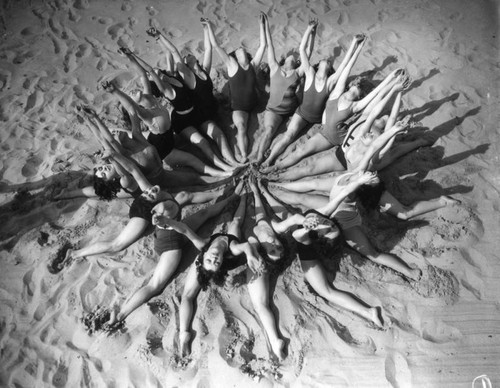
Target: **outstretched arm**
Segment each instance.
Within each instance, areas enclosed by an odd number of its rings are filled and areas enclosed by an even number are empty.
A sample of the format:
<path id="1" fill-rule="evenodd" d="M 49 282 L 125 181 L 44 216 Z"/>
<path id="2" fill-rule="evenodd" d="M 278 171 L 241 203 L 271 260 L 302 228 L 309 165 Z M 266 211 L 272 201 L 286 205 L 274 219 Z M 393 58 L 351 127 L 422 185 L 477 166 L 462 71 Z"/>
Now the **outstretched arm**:
<path id="1" fill-rule="evenodd" d="M 266 37 L 267 47 L 267 58 L 268 64 L 270 68 L 270 73 L 272 74 L 278 70 L 279 66 L 279 65 L 276 59 L 274 46 L 272 41 L 272 37 L 270 31 L 269 23 L 268 18 L 266 14 L 262 13 L 264 21 L 265 37 Z"/>
<path id="2" fill-rule="evenodd" d="M 106 151 L 113 152 L 118 152 L 120 153 L 124 151 L 121 146 L 112 135 L 106 125 L 102 121 L 99 117 L 94 110 L 88 107 L 82 107 L 83 114 L 83 118 L 87 125 L 90 129 L 101 145 Z"/>
<path id="3" fill-rule="evenodd" d="M 340 74 L 333 90 L 330 95 L 329 99 L 335 99 L 340 97 L 345 90 L 346 86 L 347 80 L 354 65 L 366 41 L 366 36 L 362 34 L 355 36 L 356 42 L 356 48 L 353 54 L 343 69 Z"/>
<path id="4" fill-rule="evenodd" d="M 212 26 L 211 22 L 206 18 L 203 22 L 207 29 L 211 45 L 215 50 L 221 58 L 226 66 L 228 71 L 228 73 L 232 73 L 236 71 L 238 66 L 235 59 L 230 56 L 224 49 L 222 49 L 215 36 Z"/>
<path id="5" fill-rule="evenodd" d="M 212 45 L 210 39 L 208 27 L 208 19 L 204 18 L 200 19 L 203 28 L 204 38 L 204 56 L 202 66 L 205 72 L 208 74 L 210 73 L 212 64 Z"/>
<path id="6" fill-rule="evenodd" d="M 347 52 L 335 72 L 328 78 L 327 85 L 328 91 L 332 91 L 335 86 L 338 82 L 340 76 L 352 58 L 356 49 L 358 45 L 358 41 L 359 39 L 357 34 L 352 40 Z"/>
<path id="7" fill-rule="evenodd" d="M 259 46 L 254 57 L 253 58 L 251 62 L 252 66 L 257 67 L 261 62 L 266 48 L 267 42 L 267 40 L 265 30 L 265 20 L 267 17 L 264 13 L 260 12 L 262 13 L 259 16 L 259 36 L 260 41 Z"/>
<path id="8" fill-rule="evenodd" d="M 136 181 L 142 191 L 146 190 L 152 187 L 152 185 L 147 179 L 139 168 L 136 163 L 131 160 L 123 155 L 118 153 L 110 153 L 110 160 L 121 175 L 131 175 Z"/>
<path id="9" fill-rule="evenodd" d="M 312 50 L 309 51 L 310 47 L 311 47 L 310 40 L 314 41 L 314 35 L 313 33 L 316 29 L 318 23 L 318 19 L 311 19 L 303 36 L 299 47 L 299 51 L 301 62 L 299 69 L 299 73 L 303 74 L 309 70 L 311 66 L 309 61 L 311 54 Z"/>
<path id="10" fill-rule="evenodd" d="M 358 112 L 362 110 L 374 99 L 376 95 L 392 81 L 395 77 L 399 75 L 404 74 L 404 70 L 400 69 L 397 69 L 392 72 L 374 89 L 366 96 L 362 100 L 356 101 L 353 105 L 353 111 Z"/>
<path id="11" fill-rule="evenodd" d="M 373 157 L 395 136 L 406 128 L 408 124 L 410 116 L 409 116 L 404 119 L 395 123 L 395 125 L 388 130 L 387 130 L 378 137 L 372 141 L 365 154 L 363 158 L 358 165 L 353 171 L 363 171 L 367 170 Z"/>
<path id="12" fill-rule="evenodd" d="M 378 179 L 377 175 L 370 172 L 366 172 L 359 175 L 348 173 L 345 175 L 352 175 L 352 178 L 346 186 L 340 186 L 334 185 L 330 192 L 330 196 L 329 203 L 321 208 L 317 208 L 316 210 L 321 213 L 329 217 L 333 214 L 343 200 L 349 195 L 358 189 L 361 185 L 366 184 L 375 183 Z"/>
<path id="13" fill-rule="evenodd" d="M 182 356 L 186 356 L 190 354 L 191 328 L 192 321 L 195 311 L 195 303 L 198 295 L 201 289 L 201 287 L 197 279 L 196 265 L 194 263 L 189 269 L 185 282 L 179 313 L 179 340 Z"/>

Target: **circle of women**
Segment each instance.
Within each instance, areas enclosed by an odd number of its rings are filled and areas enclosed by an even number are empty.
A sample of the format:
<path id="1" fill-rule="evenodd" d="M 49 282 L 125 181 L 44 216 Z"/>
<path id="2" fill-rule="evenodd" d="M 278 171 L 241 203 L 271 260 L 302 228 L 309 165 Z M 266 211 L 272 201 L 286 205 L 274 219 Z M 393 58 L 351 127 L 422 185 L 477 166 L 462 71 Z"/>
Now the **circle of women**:
<path id="1" fill-rule="evenodd" d="M 334 71 L 330 57 L 311 63 L 318 23 L 317 19 L 310 19 L 297 51 L 280 58 L 274 45 L 268 16 L 262 12 L 259 17 L 259 46 L 253 54 L 242 46 L 229 53 L 219 43 L 210 20 L 203 18 L 204 52 L 201 60 L 189 53 L 183 56 L 173 42 L 158 27 L 147 30 L 165 56 L 165 68 L 155 68 L 126 46 L 117 49 L 140 86 L 134 93 L 122 89 L 116 80 L 103 81 L 102 88 L 123 110 L 124 126 L 115 137 L 92 106 L 80 106 L 76 113 L 81 123 L 88 127 L 103 148 L 102 162 L 94 168 L 92 186 L 60 192 L 58 200 L 84 196 L 104 199 L 132 198 L 127 225 L 111 241 L 95 241 L 78 249 L 71 243 L 65 244 L 48 268 L 55 274 L 74 261 L 105 253 L 118 253 L 138 241 L 152 225 L 155 229 L 153 242 L 158 261 L 149 281 L 119 305 L 94 311 L 84 320 L 88 328 L 116 331 L 136 309 L 163 291 L 183 260 L 191 260 L 183 253 L 191 243 L 198 253 L 187 271 L 179 313 L 179 354 L 189 356 L 194 336 L 192 326 L 197 296 L 211 285 L 222 286 L 228 272 L 243 265 L 250 298 L 264 330 L 272 356 L 281 360 L 286 357 L 286 347 L 275 316 L 269 305 L 271 277 L 279 276 L 292 260 L 298 258 L 304 279 L 318 295 L 337 306 L 354 313 L 374 326 L 384 328 L 383 310 L 331 285 L 322 261 L 330 259 L 337 246 L 346 244 L 377 264 L 390 268 L 411 282 L 419 282 L 423 270 L 408 264 L 396 255 L 378 250 L 364 231 L 359 207 L 379 209 L 404 220 L 444 207 L 458 204 L 457 200 L 445 196 L 405 206 L 388 191 L 377 172 L 418 148 L 431 145 L 434 140 L 425 136 L 406 141 L 401 135 L 420 125 L 408 117 L 399 117 L 404 93 L 410 89 L 413 80 L 405 69 L 395 68 L 379 81 L 371 83 L 360 77 L 350 76 L 367 40 L 365 35 L 355 35 Z M 221 58 L 226 73 L 229 90 L 229 108 L 224 110 L 215 94 L 211 75 L 213 50 Z M 224 215 L 228 220 L 220 231 L 207 237 L 198 230 L 209 220 Z M 196 212 L 187 215 L 181 210 L 189 204 L 205 204 Z M 265 110 L 259 113 L 262 125 L 254 131 L 258 108 L 266 101 Z M 222 112 L 231 118 L 233 130 L 223 127 Z M 256 132 L 252 142 L 249 135 Z"/>

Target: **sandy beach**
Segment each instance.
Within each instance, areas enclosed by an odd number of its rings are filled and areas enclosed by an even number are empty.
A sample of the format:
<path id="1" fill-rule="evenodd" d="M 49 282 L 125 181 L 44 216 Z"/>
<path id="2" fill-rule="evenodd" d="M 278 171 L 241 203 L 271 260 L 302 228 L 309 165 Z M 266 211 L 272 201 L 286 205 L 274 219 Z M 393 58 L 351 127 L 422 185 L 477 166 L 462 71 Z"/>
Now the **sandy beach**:
<path id="1" fill-rule="evenodd" d="M 0 387 L 452 387 L 487 387 L 476 377 L 486 375 L 494 388 L 500 386 L 500 169 L 498 6 L 497 1 L 438 0 L 284 0 L 115 0 L 5 0 L 0 7 Z M 242 270 L 232 271 L 224 287 L 212 287 L 200 294 L 193 326 L 195 333 L 190 357 L 179 357 L 179 308 L 187 269 L 196 255 L 191 247 L 178 271 L 162 293 L 128 317 L 122 331 L 89 333 L 83 319 L 99 307 L 107 308 L 124 300 L 149 279 L 158 259 L 153 250 L 153 234 L 149 234 L 119 254 L 104 254 L 76 261 L 59 273 L 51 274 L 47 267 L 65 242 L 81 247 L 98 239 L 112 238 L 127 222 L 130 200 L 53 199 L 62 188 L 76 187 L 88 176 L 98 159 L 99 144 L 75 114 L 76 105 L 91 105 L 112 128 L 120 125 L 118 103 L 99 86 L 103 80 L 114 80 L 128 93 L 136 89 L 137 77 L 117 48 L 125 45 L 158 68 L 166 61 L 146 29 L 153 26 L 162 30 L 176 46 L 199 57 L 203 50 L 202 16 L 211 19 L 217 38 L 228 51 L 243 45 L 254 53 L 259 43 L 258 12 L 267 12 L 276 49 L 280 54 L 297 48 L 310 17 L 320 19 L 311 63 L 330 56 L 336 67 L 354 35 L 361 32 L 369 37 L 351 75 L 365 75 L 376 84 L 397 67 L 405 67 L 415 81 L 403 97 L 403 114 L 411 114 L 437 141 L 410 153 L 380 173 L 391 192 L 405 204 L 448 195 L 462 202 L 406 221 L 378 212 L 364 216 L 363 226 L 378 249 L 393 253 L 424 271 L 419 282 L 410 282 L 392 270 L 376 265 L 349 248 L 341 248 L 325 265 L 336 287 L 353 293 L 371 305 L 383 307 L 384 329 L 377 328 L 361 317 L 325 301 L 305 284 L 298 259 L 292 256 L 285 271 L 271 280 L 271 302 L 281 336 L 285 339 L 287 356 L 281 363 L 273 357 L 249 297 Z M 211 75 L 221 104 L 221 126 L 235 144 L 227 93 L 227 74 L 215 52 Z M 263 111 L 258 111 L 259 124 L 251 128 L 251 144 L 262 135 Z M 222 227 L 224 216 L 203 226 L 204 236 Z M 243 229 L 250 231 L 255 221 L 247 217 Z M 192 214 L 200 206 L 187 206 L 184 214 Z"/>

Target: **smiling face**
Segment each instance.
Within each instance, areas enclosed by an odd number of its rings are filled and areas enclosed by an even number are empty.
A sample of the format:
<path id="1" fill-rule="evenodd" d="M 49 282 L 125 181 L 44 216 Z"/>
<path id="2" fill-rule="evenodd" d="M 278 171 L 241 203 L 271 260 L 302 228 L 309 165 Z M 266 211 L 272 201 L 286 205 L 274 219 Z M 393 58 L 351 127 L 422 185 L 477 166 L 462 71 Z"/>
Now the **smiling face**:
<path id="1" fill-rule="evenodd" d="M 223 261 L 223 251 L 219 244 L 212 244 L 206 251 L 203 256 L 203 266 L 205 270 L 215 272 L 219 271 L 222 265 Z"/>
<path id="2" fill-rule="evenodd" d="M 100 178 L 106 181 L 109 181 L 119 176 L 116 170 L 112 164 L 103 164 L 105 165 L 100 165 L 94 168 L 94 175 L 98 178 Z"/>

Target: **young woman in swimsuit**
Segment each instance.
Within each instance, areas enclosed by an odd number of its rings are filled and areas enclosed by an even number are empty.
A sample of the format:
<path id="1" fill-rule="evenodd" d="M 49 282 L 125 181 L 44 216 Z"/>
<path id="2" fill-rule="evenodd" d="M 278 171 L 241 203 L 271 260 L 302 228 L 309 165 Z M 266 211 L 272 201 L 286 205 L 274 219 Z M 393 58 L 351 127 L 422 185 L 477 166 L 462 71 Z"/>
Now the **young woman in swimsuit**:
<path id="1" fill-rule="evenodd" d="M 113 307 L 108 325 L 111 329 L 118 323 L 122 322 L 134 311 L 152 298 L 160 294 L 174 274 L 182 258 L 182 251 L 188 241 L 186 237 L 173 229 L 166 226 L 167 220 L 171 219 L 180 222 L 181 216 L 182 204 L 171 198 L 168 200 L 157 204 L 152 211 L 152 222 L 155 226 L 154 245 L 155 252 L 159 257 L 158 263 L 148 283 L 132 294 L 121 307 L 117 306 Z M 199 228 L 209 219 L 221 213 L 235 197 L 233 195 L 197 212 L 182 220 L 190 229 L 195 230 Z"/>
<path id="2" fill-rule="evenodd" d="M 129 55 L 133 55 L 137 61 L 149 75 L 159 91 L 173 106 L 173 110 L 171 115 L 172 127 L 174 131 L 192 144 L 199 148 L 204 155 L 217 167 L 225 171 L 228 177 L 232 174 L 233 168 L 224 162 L 216 155 L 212 149 L 209 141 L 196 129 L 202 122 L 202 118 L 201 114 L 194 105 L 191 96 L 192 93 L 185 84 L 185 80 L 187 76 L 187 72 L 192 73 L 184 64 L 178 52 L 174 52 L 168 51 L 174 59 L 174 68 L 170 70 L 156 72 L 148 63 L 129 51 Z M 149 35 L 155 37 L 157 41 L 164 43 L 164 37 L 154 27 L 147 31 Z"/>
<path id="3" fill-rule="evenodd" d="M 327 274 L 319 258 L 325 256 L 337 242 L 340 232 L 335 222 L 331 220 L 332 215 L 346 196 L 353 192 L 363 184 L 370 184 L 374 178 L 372 172 L 359 175 L 341 190 L 332 195 L 330 200 L 325 202 L 323 206 L 301 213 L 286 214 L 284 220 L 279 222 L 272 220 L 272 227 L 277 234 L 284 234 L 293 227 L 292 236 L 297 244 L 298 255 L 305 279 L 318 294 L 330 302 L 355 313 L 370 321 L 379 327 L 383 326 L 380 307 L 372 307 L 347 292 L 339 290 L 333 287 L 327 278 Z M 261 185 L 261 191 L 273 209 L 284 210 L 283 206 Z"/>
<path id="4" fill-rule="evenodd" d="M 380 133 L 387 119 L 376 120 L 394 94 L 399 93 L 395 101 L 400 101 L 400 92 L 408 87 L 411 81 L 407 75 L 403 74 L 397 77 L 381 90 L 365 109 L 357 120 L 349 126 L 343 144 L 305 158 L 299 163 L 281 172 L 268 174 L 267 179 L 272 180 L 295 180 L 303 178 L 336 171 L 352 170 L 357 163 L 357 158 L 366 155 L 366 149 L 361 150 L 360 143 L 368 147 L 368 140 L 373 140 L 371 133 Z M 408 145 L 402 146 L 390 151 L 386 149 L 380 152 L 386 154 L 385 160 L 393 160 L 416 147 L 426 145 L 428 141 L 422 138 Z M 393 108 L 392 119 L 387 121 L 386 129 L 392 127 L 396 119 L 400 104 L 396 103 L 397 109 Z M 376 157 L 373 161 L 378 161 L 377 166 L 382 166 Z M 374 172 L 380 168 L 369 169 Z"/>
<path id="5" fill-rule="evenodd" d="M 396 256 L 391 254 L 378 252 L 361 228 L 362 220 L 357 208 L 358 195 L 352 194 L 345 199 L 333 215 L 341 226 L 345 239 L 350 246 L 369 259 L 379 264 L 387 266 L 409 278 L 416 280 L 421 276 L 421 270 L 417 268 L 411 268 L 406 263 Z M 365 174 L 370 160 L 378 151 L 384 147 L 391 137 L 405 129 L 408 124 L 408 119 L 399 122 L 372 142 L 358 168 L 354 171 L 343 174 L 334 178 L 330 194 L 330 200 L 334 194 L 341 191 L 361 175 Z M 281 200 L 292 205 L 314 206 L 326 199 L 320 195 L 311 196 L 290 192 L 280 191 L 279 196 Z M 370 187 L 365 187 L 366 192 L 363 196 L 372 208 L 380 202 L 384 189 L 379 185 L 380 181 L 373 181 Z M 385 199 L 393 203 L 394 209 L 397 213 L 397 202 L 394 197 L 386 195 Z M 419 212 L 426 208 L 428 204 L 421 207 Z M 439 203 L 430 203 L 431 207 Z"/>
<path id="6" fill-rule="evenodd" d="M 165 163 L 173 168 L 177 166 L 185 166 L 190 167 L 197 172 L 203 175 L 208 175 L 216 177 L 226 177 L 229 175 L 225 172 L 209 166 L 192 154 L 187 152 L 174 148 L 175 142 L 174 132 L 169 129 L 162 133 L 158 132 L 151 132 L 153 129 L 146 123 L 151 133 L 140 141 L 146 141 L 155 147 L 160 157 Z M 118 89 L 113 82 L 104 82 L 102 85 L 105 90 L 117 97 L 123 107 L 129 116 L 134 113 L 141 117 L 137 104 L 127 95 Z M 141 131 L 141 134 L 137 134 L 138 137 L 143 136 Z"/>
<path id="7" fill-rule="evenodd" d="M 267 45 L 267 56 L 270 73 L 270 94 L 264 115 L 264 132 L 255 145 L 256 153 L 256 162 L 260 164 L 263 160 L 265 151 L 268 150 L 272 140 L 278 127 L 294 113 L 299 104 L 299 102 L 296 92 L 299 86 L 307 65 L 303 62 L 297 61 L 294 55 L 288 55 L 283 61 L 283 63 L 278 63 L 273 43 L 268 20 L 267 15 L 263 14 L 265 25 L 265 30 Z M 317 26 L 317 19 L 312 19 L 301 41 L 301 57 L 303 51 L 307 62 L 311 54 L 314 38 L 311 33 Z M 307 45 L 310 50 L 306 53 Z"/>
<path id="8" fill-rule="evenodd" d="M 266 47 L 265 24 L 265 17 L 261 12 L 260 19 L 260 44 L 253 59 L 249 58 L 249 55 L 243 47 L 236 49 L 234 53 L 228 54 L 218 43 L 214 33 L 210 22 L 206 20 L 206 23 L 212 47 L 216 50 L 226 66 L 229 79 L 229 86 L 231 97 L 232 120 L 237 130 L 236 138 L 238 150 L 241 157 L 239 162 L 246 162 L 248 157 L 248 137 L 247 132 L 249 125 L 250 114 L 255 108 L 257 103 L 256 80 L 256 71 L 262 59 Z"/>
<path id="9" fill-rule="evenodd" d="M 213 83 L 210 77 L 210 73 L 212 62 L 212 49 L 208 29 L 208 19 L 202 17 L 201 20 L 204 32 L 204 55 L 203 62 L 201 65 L 192 54 L 188 54 L 183 58 L 186 65 L 192 72 L 194 76 L 187 86 L 193 90 L 193 99 L 195 104 L 201 111 L 205 120 L 199 127 L 202 132 L 214 140 L 219 148 L 223 158 L 233 166 L 243 166 L 235 158 L 225 134 L 216 123 L 219 120 L 218 113 L 219 104 L 213 93 L 214 87 Z"/>
<path id="10" fill-rule="evenodd" d="M 191 327 L 194 311 L 195 301 L 201 289 L 205 290 L 211 281 L 218 285 L 223 285 L 227 270 L 241 265 L 248 264 L 247 275 L 249 294 L 255 309 L 261 320 L 273 351 L 279 358 L 283 358 L 283 342 L 278 333 L 274 315 L 270 309 L 268 296 L 269 292 L 268 278 L 265 274 L 265 267 L 264 262 L 257 250 L 255 242 L 240 242 L 241 234 L 240 230 L 245 217 L 246 197 L 242 197 L 239 205 L 229 226 L 227 234 L 221 233 L 215 234 L 208 238 L 202 238 L 195 233 L 186 225 L 170 220 L 166 221 L 168 225 L 191 240 L 197 249 L 201 251 L 194 264 L 190 267 L 185 281 L 180 310 L 180 348 L 183 356 L 189 354 L 192 336 Z"/>
<path id="11" fill-rule="evenodd" d="M 221 153 L 223 158 L 225 159 L 235 167 L 238 165 L 231 151 L 225 135 L 212 119 L 217 112 L 217 102 L 213 94 L 213 85 L 209 75 L 211 67 L 212 57 L 212 49 L 206 25 L 208 20 L 202 18 L 202 23 L 204 27 L 205 41 L 205 52 L 203 66 L 200 66 L 196 59 L 192 54 L 182 58 L 179 51 L 176 46 L 159 31 L 153 28 L 148 30 L 148 34 L 156 38 L 165 50 L 172 53 L 176 69 L 182 77 L 182 82 L 188 90 L 192 91 L 190 95 L 194 110 L 199 118 L 199 122 L 195 127 L 203 134 L 209 137 L 215 141 L 219 148 L 212 150 L 217 154 Z M 228 167 L 216 163 L 216 165 L 228 171 Z"/>
<path id="12" fill-rule="evenodd" d="M 353 56 L 339 78 L 326 104 L 323 119 L 323 126 L 321 130 L 309 138 L 304 142 L 300 144 L 300 139 L 288 147 L 282 157 L 279 158 L 271 171 L 279 171 L 296 164 L 301 160 L 307 156 L 330 149 L 341 144 L 344 139 L 346 130 L 343 123 L 355 113 L 360 112 L 382 91 L 387 89 L 388 84 L 402 72 L 398 69 L 389 74 L 380 84 L 364 97 L 363 96 L 366 92 L 366 86 L 360 78 L 357 78 L 348 85 L 348 89 L 345 91 L 348 76 L 355 61 L 356 60 L 365 41 L 364 35 L 362 40 L 358 45 Z"/>
<path id="13" fill-rule="evenodd" d="M 183 191 L 173 195 L 166 191 L 161 190 L 159 186 L 151 184 L 134 162 L 130 160 L 118 153 L 112 152 L 107 156 L 112 160 L 114 164 L 119 165 L 121 169 L 128 172 L 137 183 L 138 188 L 131 194 L 134 198 L 129 211 L 129 221 L 125 227 L 117 236 L 110 240 L 94 242 L 80 249 L 76 250 L 68 249 L 65 255 L 65 259 L 60 265 L 59 270 L 73 260 L 94 255 L 107 253 L 112 254 L 117 253 L 127 248 L 141 238 L 151 223 L 152 212 L 155 205 L 167 199 L 174 200 L 178 203 L 182 204 L 193 203 L 204 203 L 216 198 L 220 195 L 220 191 L 211 191 L 190 193 Z"/>
<path id="14" fill-rule="evenodd" d="M 353 56 L 356 48 L 365 37 L 362 35 L 357 35 L 353 38 L 352 42 L 337 70 L 334 71 L 330 61 L 326 59 L 321 60 L 316 66 L 311 65 L 307 54 L 305 41 L 315 29 L 315 24 L 310 23 L 307 29 L 300 46 L 301 66 L 304 66 L 305 82 L 302 102 L 292 117 L 283 136 L 273 144 L 268 158 L 264 161 L 261 170 L 264 173 L 271 171 L 269 167 L 275 160 L 297 136 L 303 129 L 309 128 L 314 124 L 321 123 L 323 113 L 325 109 L 326 102 L 338 80 L 341 75 Z"/>

